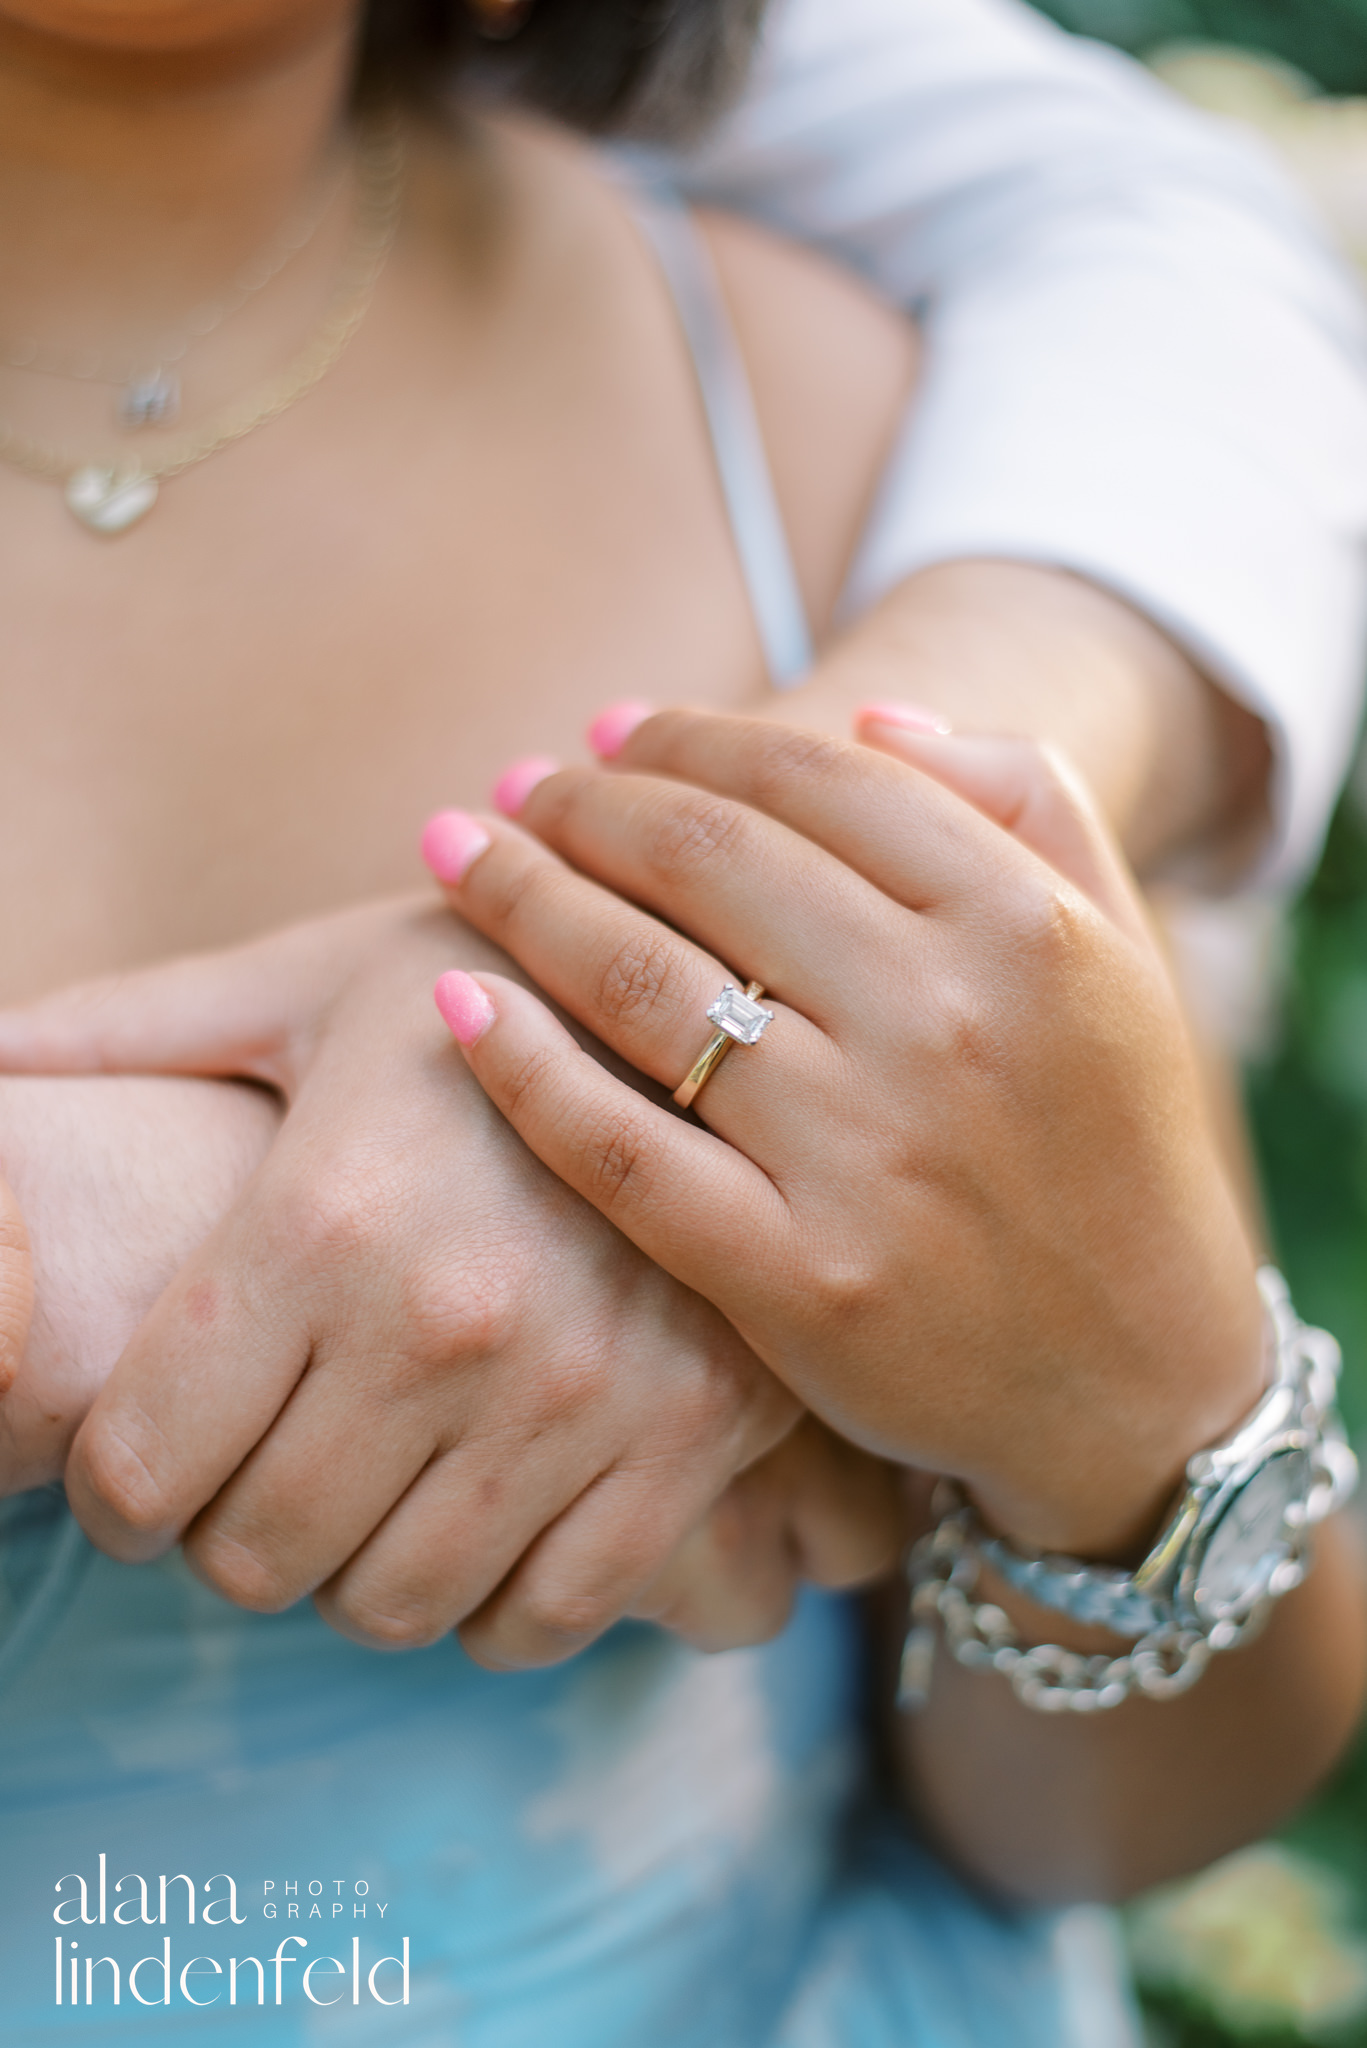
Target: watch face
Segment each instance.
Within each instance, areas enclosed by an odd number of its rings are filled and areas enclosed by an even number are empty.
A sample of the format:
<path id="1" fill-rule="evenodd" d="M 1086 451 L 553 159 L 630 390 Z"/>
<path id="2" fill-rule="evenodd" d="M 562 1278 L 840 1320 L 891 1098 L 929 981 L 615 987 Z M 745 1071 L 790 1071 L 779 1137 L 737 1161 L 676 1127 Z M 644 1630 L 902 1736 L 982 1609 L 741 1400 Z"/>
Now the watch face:
<path id="1" fill-rule="evenodd" d="M 1275 1454 L 1237 1490 L 1206 1543 L 1197 1572 L 1193 1598 L 1204 1619 L 1211 1620 L 1248 1608 L 1265 1590 L 1276 1567 L 1289 1553 L 1290 1539 L 1285 1523 L 1286 1508 L 1306 1497 L 1311 1482 L 1310 1459 L 1305 1450 L 1291 1449 Z"/>

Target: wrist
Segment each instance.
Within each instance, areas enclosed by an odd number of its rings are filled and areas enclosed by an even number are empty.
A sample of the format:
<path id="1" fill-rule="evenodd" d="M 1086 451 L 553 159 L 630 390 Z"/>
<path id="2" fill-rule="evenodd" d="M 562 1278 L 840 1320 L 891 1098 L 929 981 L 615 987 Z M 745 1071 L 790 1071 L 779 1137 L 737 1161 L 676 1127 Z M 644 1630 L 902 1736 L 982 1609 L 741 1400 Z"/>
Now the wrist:
<path id="1" fill-rule="evenodd" d="M 939 713 L 958 730 L 1017 734 L 1050 742 L 1065 753 L 1090 786 L 1136 869 L 1148 870 L 1188 850 L 1214 851 L 1232 863 L 1262 825 L 1269 753 L 1262 723 L 1214 686 L 1159 628 L 1123 600 L 1071 572 L 1015 561 L 961 560 L 934 566 L 908 577 L 851 628 L 824 659 L 810 684 L 786 701 L 781 715 L 844 732 L 852 705 L 872 699 L 907 699 Z"/>
<path id="2" fill-rule="evenodd" d="M 1143 1556 L 1115 1565 L 1072 1556 L 1026 1551 L 994 1535 L 957 1489 L 946 1487 L 941 1503 L 944 1517 L 958 1528 L 979 1572 L 985 1568 L 1029 1602 L 1129 1637 L 1182 1636 L 1226 1649 L 1258 1623 L 1259 1613 L 1301 1581 L 1308 1567 L 1314 1526 L 1341 1508 L 1356 1486 L 1358 1473 L 1337 1408 L 1340 1353 L 1332 1337 L 1299 1321 L 1281 1275 L 1268 1266 L 1259 1273 L 1259 1294 L 1264 1307 L 1267 1369 L 1259 1399 L 1229 1432 L 1188 1460 L 1180 1488 Z"/>
<path id="3" fill-rule="evenodd" d="M 1359 1473 L 1336 1407 L 1340 1356 L 1332 1337 L 1299 1321 L 1280 1273 L 1265 1266 L 1258 1275 L 1270 1367 L 1263 1397 L 1226 1440 L 1190 1458 L 1183 1492 L 1157 1542 L 1134 1570 L 1107 1568 L 1069 1556 L 1026 1556 L 984 1531 L 977 1511 L 953 1485 L 941 1489 L 937 1524 L 908 1557 L 909 1625 L 901 1661 L 899 1705 L 915 1713 L 927 1705 L 940 1630 L 956 1662 L 1004 1675 L 1023 1704 L 1039 1711 L 1093 1713 L 1116 1707 L 1137 1692 L 1159 1700 L 1175 1698 L 1199 1680 L 1211 1657 L 1257 1639 L 1276 1603 L 1303 1583 L 1312 1563 L 1315 1526 L 1340 1510 L 1356 1488 Z"/>
<path id="4" fill-rule="evenodd" d="M 1039 1463 L 1024 1485 L 1016 1474 L 965 1474 L 963 1487 L 990 1532 L 1017 1547 L 1129 1568 L 1140 1562 L 1160 1535 L 1185 1487 L 1188 1460 L 1229 1436 L 1257 1408 L 1274 1370 L 1267 1318 L 1251 1260 L 1243 1246 L 1200 1313 L 1176 1320 L 1155 1312 L 1153 1333 L 1127 1376 L 1139 1397 L 1127 1410 L 1111 1396 L 1107 1422 L 1084 1438 L 1080 1430 Z"/>

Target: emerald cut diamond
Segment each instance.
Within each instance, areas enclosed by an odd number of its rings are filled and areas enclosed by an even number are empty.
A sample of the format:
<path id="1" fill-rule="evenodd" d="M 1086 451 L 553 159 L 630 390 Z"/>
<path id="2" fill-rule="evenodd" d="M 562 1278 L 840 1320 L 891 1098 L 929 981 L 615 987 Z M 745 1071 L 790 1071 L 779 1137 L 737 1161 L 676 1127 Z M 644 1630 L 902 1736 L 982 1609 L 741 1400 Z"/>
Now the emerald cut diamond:
<path id="1" fill-rule="evenodd" d="M 773 1013 L 732 985 L 728 983 L 708 1009 L 707 1016 L 717 1027 L 738 1043 L 748 1045 L 756 1043 L 773 1018 Z"/>

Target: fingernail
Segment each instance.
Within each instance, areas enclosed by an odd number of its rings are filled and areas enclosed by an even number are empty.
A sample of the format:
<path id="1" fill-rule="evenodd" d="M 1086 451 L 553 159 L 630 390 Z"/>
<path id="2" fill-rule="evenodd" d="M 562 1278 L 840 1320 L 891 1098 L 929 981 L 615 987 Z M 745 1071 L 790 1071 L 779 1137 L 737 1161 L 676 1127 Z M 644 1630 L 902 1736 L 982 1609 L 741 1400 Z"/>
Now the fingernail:
<path id="1" fill-rule="evenodd" d="M 615 758 L 631 733 L 655 711 L 653 706 L 641 700 L 625 700 L 607 706 L 598 713 L 587 730 L 587 743 L 597 757 L 604 760 Z"/>
<path id="2" fill-rule="evenodd" d="M 904 730 L 926 734 L 949 735 L 952 731 L 951 724 L 937 713 L 925 708 L 903 703 L 881 702 L 862 706 L 856 711 L 854 722 L 857 727 L 866 723 L 880 723 Z"/>
<path id="3" fill-rule="evenodd" d="M 492 791 L 492 803 L 501 813 L 510 818 L 516 816 L 537 784 L 559 770 L 560 763 L 550 756 L 532 756 L 514 762 L 500 776 Z"/>
<path id="4" fill-rule="evenodd" d="M 450 809 L 436 814 L 428 820 L 422 835 L 421 850 L 423 860 L 435 878 L 444 884 L 453 885 L 461 882 L 473 861 L 492 844 L 489 834 L 474 818 L 460 810 Z"/>
<path id="5" fill-rule="evenodd" d="M 468 974 L 455 970 L 444 973 L 439 979 L 434 990 L 436 1004 L 449 1029 L 463 1047 L 473 1046 L 495 1019 L 495 1010 L 487 995 Z"/>

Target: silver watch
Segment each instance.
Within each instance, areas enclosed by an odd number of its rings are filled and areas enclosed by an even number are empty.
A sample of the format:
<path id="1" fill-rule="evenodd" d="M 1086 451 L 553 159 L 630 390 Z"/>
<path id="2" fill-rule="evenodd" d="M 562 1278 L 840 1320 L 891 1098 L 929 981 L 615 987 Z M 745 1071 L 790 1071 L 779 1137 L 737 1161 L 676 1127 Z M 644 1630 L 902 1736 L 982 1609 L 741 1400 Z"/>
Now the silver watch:
<path id="1" fill-rule="evenodd" d="M 1307 1568 L 1311 1527 L 1346 1503 L 1358 1480 L 1357 1460 L 1346 1442 L 1336 1403 L 1341 1354 L 1330 1334 L 1299 1322 L 1281 1274 L 1267 1266 L 1258 1273 L 1272 1368 L 1268 1391 L 1232 1435 L 1188 1460 L 1184 1495 L 1150 1553 L 1134 1572 L 1093 1565 L 1068 1557 L 1026 1552 L 986 1533 L 961 1494 L 907 1563 L 913 1616 L 902 1663 L 901 1702 L 912 1710 L 925 1703 L 937 1627 L 960 1663 L 999 1669 L 1026 1704 L 1052 1711 L 1114 1707 L 1134 1689 L 1161 1698 L 1185 1689 L 1204 1669 L 1211 1652 L 1233 1648 L 1256 1633 L 1273 1602 L 1299 1584 Z M 1124 1658 L 1083 1657 L 1051 1645 L 1023 1648 L 1000 1608 L 973 1604 L 973 1588 L 982 1562 L 1036 1603 L 1139 1642 Z"/>
<path id="2" fill-rule="evenodd" d="M 1281 1274 L 1267 1266 L 1258 1273 L 1275 1373 L 1268 1390 L 1246 1420 L 1224 1441 L 1191 1457 L 1186 1467 L 1187 1487 L 1171 1519 L 1144 1561 L 1132 1572 L 1092 1566 L 1071 1558 L 1025 1553 L 999 1538 L 982 1537 L 980 1554 L 1008 1583 L 1041 1605 L 1130 1638 L 1142 1636 L 1167 1623 L 1208 1636 L 1222 1624 L 1242 1622 L 1264 1599 L 1277 1597 L 1301 1581 L 1308 1528 L 1344 1504 L 1357 1483 L 1357 1461 L 1347 1444 L 1336 1405 L 1341 1353 L 1330 1334 L 1300 1323 Z"/>

